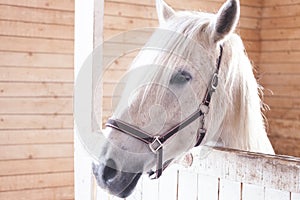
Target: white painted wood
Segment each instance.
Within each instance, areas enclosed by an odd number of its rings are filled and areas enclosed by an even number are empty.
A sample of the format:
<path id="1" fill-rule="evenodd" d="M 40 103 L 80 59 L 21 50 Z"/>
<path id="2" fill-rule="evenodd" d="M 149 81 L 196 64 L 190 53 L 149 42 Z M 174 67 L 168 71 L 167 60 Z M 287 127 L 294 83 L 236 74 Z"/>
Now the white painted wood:
<path id="1" fill-rule="evenodd" d="M 87 199 L 87 200 L 92 199 L 93 194 L 92 175 L 91 163 L 92 161 L 90 157 L 85 151 L 85 150 L 82 146 L 79 139 L 78 138 L 75 133 L 74 144 L 75 151 L 74 154 L 74 168 L 75 174 L 74 172 L 75 180 L 75 198 L 76 200 Z"/>
<path id="2" fill-rule="evenodd" d="M 142 180 L 143 182 L 143 195 L 142 199 L 145 200 L 158 200 L 159 198 L 159 180 L 151 180 L 145 175 Z"/>
<path id="3" fill-rule="evenodd" d="M 103 190 L 94 183 L 94 185 L 96 188 L 95 196 L 95 200 L 110 200 L 110 196 L 107 192 Z"/>
<path id="4" fill-rule="evenodd" d="M 220 179 L 219 197 L 219 200 L 240 200 L 241 198 L 241 183 L 237 182 L 230 181 L 228 180 Z"/>
<path id="5" fill-rule="evenodd" d="M 300 158 L 285 156 L 269 155 L 257 153 L 236 150 L 221 148 L 204 147 L 201 149 L 206 149 L 207 155 L 203 157 L 204 156 L 196 153 L 199 152 L 204 152 L 196 148 L 193 154 L 193 163 L 191 167 L 191 171 L 205 174 L 223 179 L 239 182 L 243 182 L 260 186 L 264 186 L 276 189 L 299 193 L 300 191 L 300 183 L 299 179 L 300 169 Z"/>
<path id="6" fill-rule="evenodd" d="M 172 200 L 176 200 L 177 198 L 177 184 L 178 178 L 177 180 L 178 174 L 178 169 L 177 165 L 170 165 L 164 172 L 160 178 L 159 185 L 159 199 L 163 200 L 165 199 Z"/>
<path id="7" fill-rule="evenodd" d="M 76 78 L 81 67 L 88 55 L 92 52 L 93 48 L 93 38 L 94 32 L 93 28 L 94 18 L 94 1 L 79 0 L 75 0 L 75 47 L 74 58 L 75 68 L 74 72 Z M 83 200 L 81 199 L 89 200 L 93 199 L 93 191 L 91 165 L 91 159 L 89 155 L 85 151 L 80 142 L 75 129 L 74 143 L 74 147 L 75 151 L 74 154 L 75 188 L 75 199 L 78 200 Z M 86 98 L 91 98 L 90 96 Z"/>
<path id="8" fill-rule="evenodd" d="M 259 186 L 248 184 L 243 183 L 242 186 L 242 200 L 264 200 L 265 191 L 264 187 L 260 186 Z"/>
<path id="9" fill-rule="evenodd" d="M 219 184 L 218 178 L 212 176 L 208 176 L 203 174 L 198 174 L 198 200 L 218 200 L 218 196 Z"/>
<path id="10" fill-rule="evenodd" d="M 178 200 L 187 200 L 185 199 L 193 200 L 197 200 L 198 192 L 198 187 L 197 183 L 198 181 L 198 177 L 196 173 L 189 172 L 186 170 L 183 169 L 179 171 L 178 184 Z"/>
<path id="11" fill-rule="evenodd" d="M 291 193 L 291 200 L 300 200 L 300 193 Z"/>
<path id="12" fill-rule="evenodd" d="M 290 192 L 286 191 L 276 190 L 277 189 L 266 188 L 265 191 L 265 200 L 290 200 Z"/>

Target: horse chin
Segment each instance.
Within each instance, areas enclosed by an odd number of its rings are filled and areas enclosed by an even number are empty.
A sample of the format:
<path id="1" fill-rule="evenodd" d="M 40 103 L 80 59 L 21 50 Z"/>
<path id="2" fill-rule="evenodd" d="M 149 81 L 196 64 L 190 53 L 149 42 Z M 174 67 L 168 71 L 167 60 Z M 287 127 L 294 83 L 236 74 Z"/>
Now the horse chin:
<path id="1" fill-rule="evenodd" d="M 125 198 L 129 196 L 133 191 L 137 184 L 142 174 L 143 173 L 135 173 L 121 172 L 119 171 L 117 176 L 113 179 L 109 180 L 105 182 L 99 177 L 95 175 L 95 177 L 97 180 L 98 185 L 102 188 L 106 190 L 111 194 L 120 198 Z"/>

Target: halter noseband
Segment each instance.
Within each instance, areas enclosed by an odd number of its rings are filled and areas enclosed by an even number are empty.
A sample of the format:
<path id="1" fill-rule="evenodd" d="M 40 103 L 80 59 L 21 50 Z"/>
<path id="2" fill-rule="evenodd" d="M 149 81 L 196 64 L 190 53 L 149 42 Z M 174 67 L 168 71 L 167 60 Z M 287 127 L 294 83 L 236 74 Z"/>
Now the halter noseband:
<path id="1" fill-rule="evenodd" d="M 217 87 L 218 83 L 218 77 L 222 56 L 223 52 L 223 48 L 224 47 L 220 46 L 220 54 L 216 64 L 216 69 L 211 79 L 210 85 L 207 87 L 206 93 L 202 102 L 196 111 L 188 117 L 183 121 L 178 124 L 168 131 L 161 135 L 153 136 L 144 131 L 118 119 L 108 119 L 106 126 L 115 129 L 139 140 L 147 144 L 152 152 L 156 154 L 157 160 L 157 166 L 156 171 L 149 172 L 149 176 L 156 175 L 151 179 L 156 179 L 160 177 L 163 171 L 172 161 L 168 161 L 163 164 L 163 145 L 167 140 L 180 131 L 189 125 L 197 119 L 200 118 L 200 126 L 197 133 L 197 141 L 195 147 L 200 145 L 206 133 L 206 129 L 204 127 L 204 116 L 208 113 L 212 95 L 215 91 Z"/>

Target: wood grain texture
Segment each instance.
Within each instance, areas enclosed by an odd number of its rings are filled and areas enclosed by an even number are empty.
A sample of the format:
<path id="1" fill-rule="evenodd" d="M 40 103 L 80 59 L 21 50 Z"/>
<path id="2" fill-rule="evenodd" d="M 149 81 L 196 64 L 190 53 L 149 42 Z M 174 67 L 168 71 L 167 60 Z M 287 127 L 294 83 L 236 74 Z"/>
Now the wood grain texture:
<path id="1" fill-rule="evenodd" d="M 300 159 L 295 157 L 266 155 L 262 154 L 246 152 L 234 150 L 219 148 L 203 147 L 197 151 L 193 151 L 194 158 L 194 162 L 191 168 L 194 172 L 203 173 L 207 175 L 220 178 L 225 180 L 256 185 L 285 191 L 298 192 L 300 191 L 300 176 L 299 178 L 300 170 Z"/>
<path id="2" fill-rule="evenodd" d="M 11 199 L 26 200 L 30 199 L 31 200 L 42 200 L 46 199 L 51 200 L 56 200 L 60 199 L 67 200 L 73 200 L 74 198 L 74 187 L 72 186 L 68 186 L 64 187 L 51 187 L 39 189 L 23 190 L 15 190 L 3 192 L 0 192 L 0 199 Z"/>
<path id="3" fill-rule="evenodd" d="M 74 199 L 73 176 L 73 122 L 72 109 L 74 44 L 74 0 L 40 0 L 14 1 L 0 0 L 0 106 L 0 172 L 0 199 L 30 199 L 34 200 L 49 199 Z"/>
<path id="4" fill-rule="evenodd" d="M 261 34 L 261 51 L 259 69 L 260 83 L 272 92 L 266 91 L 265 102 L 271 107 L 271 111 L 266 114 L 269 120 L 269 131 L 272 143 L 277 153 L 297 156 L 300 157 L 300 146 L 296 144 L 299 143 L 299 121 L 300 111 L 299 107 L 300 103 L 300 95 L 299 97 L 300 79 L 299 38 L 300 33 L 299 18 L 299 0 L 293 0 L 282 1 L 274 0 L 271 1 L 265 0 L 262 9 Z"/>

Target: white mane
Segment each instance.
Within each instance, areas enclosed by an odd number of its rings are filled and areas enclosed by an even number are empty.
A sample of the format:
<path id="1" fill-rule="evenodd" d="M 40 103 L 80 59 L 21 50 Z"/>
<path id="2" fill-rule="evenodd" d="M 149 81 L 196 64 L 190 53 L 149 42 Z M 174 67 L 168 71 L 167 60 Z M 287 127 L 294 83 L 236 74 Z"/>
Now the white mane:
<path id="1" fill-rule="evenodd" d="M 220 96 L 214 98 L 210 112 L 212 113 L 211 120 L 224 117 L 222 123 L 217 132 L 220 132 L 220 136 L 225 147 L 240 149 L 249 151 L 269 153 L 273 154 L 274 152 L 266 133 L 263 116 L 261 112 L 262 106 L 262 102 L 259 96 L 260 86 L 258 85 L 253 73 L 253 68 L 245 52 L 244 46 L 239 36 L 233 33 L 232 36 L 223 44 L 224 48 L 224 62 L 221 67 L 221 71 L 222 71 L 220 80 L 221 82 L 219 92 Z"/>

